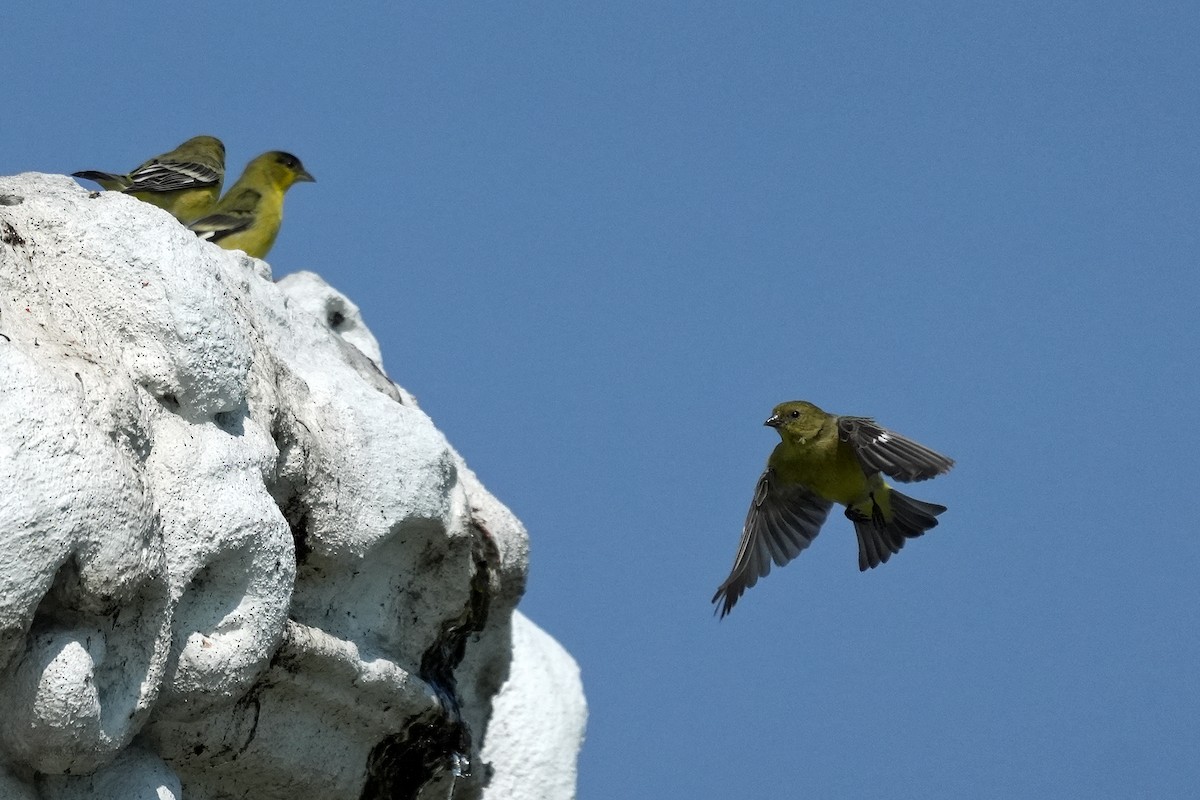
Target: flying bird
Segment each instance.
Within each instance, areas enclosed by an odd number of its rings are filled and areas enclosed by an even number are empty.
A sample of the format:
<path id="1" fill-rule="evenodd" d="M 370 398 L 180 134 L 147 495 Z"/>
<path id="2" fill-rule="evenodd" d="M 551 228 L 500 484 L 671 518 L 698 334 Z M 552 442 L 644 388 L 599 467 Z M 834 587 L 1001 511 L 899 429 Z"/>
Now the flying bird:
<path id="1" fill-rule="evenodd" d="M 764 424 L 776 429 L 782 441 L 775 447 L 756 486 L 731 573 L 712 598 L 723 619 L 746 590 L 769 573 L 772 563 L 782 567 L 804 550 L 816 536 L 834 503 L 842 505 L 857 534 L 860 572 L 883 563 L 902 548 L 907 538 L 916 538 L 938 524 L 937 518 L 947 507 L 918 500 L 898 492 L 883 480 L 883 474 L 902 482 L 922 481 L 950 471 L 953 460 L 883 427 L 870 418 L 829 414 L 808 401 L 793 401 L 778 405 Z"/>

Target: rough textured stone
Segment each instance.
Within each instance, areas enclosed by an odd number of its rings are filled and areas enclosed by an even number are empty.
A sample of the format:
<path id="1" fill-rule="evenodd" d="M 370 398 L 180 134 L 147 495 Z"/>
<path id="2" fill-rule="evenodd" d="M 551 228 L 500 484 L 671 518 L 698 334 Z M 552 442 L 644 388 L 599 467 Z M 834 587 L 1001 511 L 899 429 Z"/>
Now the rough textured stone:
<path id="1" fill-rule="evenodd" d="M 384 374 L 379 347 L 353 304 L 310 272 L 272 282 L 266 263 L 201 242 L 164 212 L 117 193 L 89 193 L 64 177 L 29 174 L 0 180 L 0 433 L 0 716 L 0 790 L 4 797 L 73 798 L 570 798 L 586 712 L 577 668 L 568 653 L 514 610 L 524 588 L 528 542 L 520 522 L 486 490 L 411 397 Z"/>
<path id="2" fill-rule="evenodd" d="M 518 611 L 513 614 L 513 655 L 509 680 L 494 702 L 495 714 L 483 752 L 484 760 L 494 768 L 495 774 L 488 790 L 489 797 L 526 797 L 526 786 L 539 785 L 544 797 L 573 797 L 576 779 L 575 760 L 583 737 L 586 712 L 578 667 L 558 643 Z"/>

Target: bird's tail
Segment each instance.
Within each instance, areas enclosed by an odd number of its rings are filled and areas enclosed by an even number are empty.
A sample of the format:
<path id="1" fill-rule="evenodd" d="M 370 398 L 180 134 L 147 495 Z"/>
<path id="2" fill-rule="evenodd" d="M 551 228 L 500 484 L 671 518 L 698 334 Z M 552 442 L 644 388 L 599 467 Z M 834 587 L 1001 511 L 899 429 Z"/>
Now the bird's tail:
<path id="1" fill-rule="evenodd" d="M 89 170 L 72 173 L 72 176 L 97 183 L 105 189 L 112 191 L 121 191 L 132 185 L 127 176 L 109 173 L 99 171 Z"/>
<path id="2" fill-rule="evenodd" d="M 906 539 L 920 536 L 938 524 L 936 517 L 948 509 L 944 506 L 918 500 L 903 494 L 889 487 L 886 501 L 890 511 L 890 521 L 878 503 L 873 502 L 870 515 L 856 508 L 848 507 L 845 514 L 854 523 L 859 545 L 859 567 L 861 571 L 886 563 L 892 554 L 900 552 Z"/>

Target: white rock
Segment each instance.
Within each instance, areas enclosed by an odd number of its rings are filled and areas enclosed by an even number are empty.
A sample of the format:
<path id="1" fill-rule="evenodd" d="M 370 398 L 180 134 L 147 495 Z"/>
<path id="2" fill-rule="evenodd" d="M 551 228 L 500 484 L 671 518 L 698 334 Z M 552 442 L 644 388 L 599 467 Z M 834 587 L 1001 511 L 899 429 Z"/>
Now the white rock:
<path id="1" fill-rule="evenodd" d="M 486 800 L 502 800 L 515 797 L 537 797 L 546 800 L 568 800 L 575 795 L 577 757 L 583 740 L 586 711 L 578 666 L 561 645 L 518 611 L 513 614 L 513 657 L 510 675 L 494 702 L 494 715 L 483 750 L 483 758 L 495 769 L 495 776 L 483 794 Z"/>
<path id="2" fill-rule="evenodd" d="M 79 775 L 46 775 L 40 779 L 41 797 L 47 800 L 94 800 L 110 798 L 124 800 L 183 800 L 182 787 L 178 778 L 167 764 L 154 754 L 135 745 L 124 750 L 111 762 L 89 774 Z M 8 795 L 0 794 L 7 800 Z"/>
<path id="3" fill-rule="evenodd" d="M 266 263 L 200 241 L 163 211 L 116 193 L 89 193 L 63 177 L 30 174 L 0 179 L 0 484 L 0 758 L 3 797 L 92 798 L 359 798 L 412 797 L 571 798 L 586 711 L 577 668 L 565 650 L 513 610 L 523 591 L 529 545 L 521 523 L 485 490 L 414 400 L 385 376 L 379 347 L 354 304 L 309 272 L 273 283 Z"/>

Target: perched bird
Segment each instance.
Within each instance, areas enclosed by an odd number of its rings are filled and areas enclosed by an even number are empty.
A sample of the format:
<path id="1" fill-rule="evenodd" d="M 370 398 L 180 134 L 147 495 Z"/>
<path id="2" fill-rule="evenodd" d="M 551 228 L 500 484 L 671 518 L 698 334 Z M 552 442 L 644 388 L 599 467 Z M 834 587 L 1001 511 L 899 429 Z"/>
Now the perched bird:
<path id="1" fill-rule="evenodd" d="M 213 242 L 226 249 L 239 249 L 256 258 L 264 258 L 275 242 L 282 220 L 284 194 L 295 182 L 315 182 L 315 178 L 305 170 L 298 158 L 283 151 L 270 151 L 253 159 L 238 180 L 221 199 L 208 215 L 193 221 L 189 226 L 200 238 Z"/>
<path id="2" fill-rule="evenodd" d="M 94 171 L 74 172 L 73 177 L 94 181 L 107 190 L 123 192 L 164 209 L 185 224 L 209 212 L 217 202 L 224 177 L 225 148 L 220 140 L 211 136 L 197 136 L 188 140 L 175 149 L 150 159 L 126 175 Z"/>
<path id="3" fill-rule="evenodd" d="M 926 480 L 950 470 L 953 460 L 882 427 L 869 418 L 831 415 L 805 400 L 778 404 L 764 424 L 776 429 L 783 441 L 775 447 L 759 480 L 745 524 L 732 571 L 713 597 L 723 619 L 746 590 L 770 572 L 771 564 L 786 565 L 813 541 L 834 502 L 845 506 L 845 515 L 853 522 L 858 539 L 860 572 L 878 566 L 903 547 L 905 539 L 917 537 L 937 525 L 937 516 L 947 508 L 908 497 L 885 483 L 880 473 L 905 482 Z"/>

